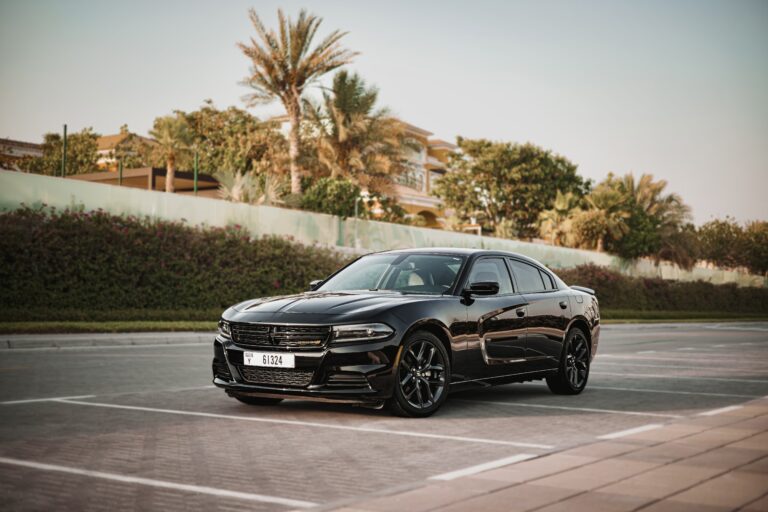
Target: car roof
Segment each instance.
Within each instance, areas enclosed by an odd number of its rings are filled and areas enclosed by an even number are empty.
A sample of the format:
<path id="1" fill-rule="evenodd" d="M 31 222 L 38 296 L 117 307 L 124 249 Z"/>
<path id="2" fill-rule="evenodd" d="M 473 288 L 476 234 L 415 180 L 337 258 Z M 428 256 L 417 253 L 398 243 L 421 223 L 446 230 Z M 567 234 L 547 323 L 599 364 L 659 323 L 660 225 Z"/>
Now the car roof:
<path id="1" fill-rule="evenodd" d="M 427 254 L 435 254 L 458 255 L 470 256 L 477 255 L 498 255 L 515 257 L 535 264 L 539 266 L 544 266 L 543 264 L 534 259 L 524 255 L 517 253 L 506 251 L 471 248 L 434 247 L 433 247 L 418 248 L 400 249 L 379 252 L 377 254 L 400 253 Z"/>

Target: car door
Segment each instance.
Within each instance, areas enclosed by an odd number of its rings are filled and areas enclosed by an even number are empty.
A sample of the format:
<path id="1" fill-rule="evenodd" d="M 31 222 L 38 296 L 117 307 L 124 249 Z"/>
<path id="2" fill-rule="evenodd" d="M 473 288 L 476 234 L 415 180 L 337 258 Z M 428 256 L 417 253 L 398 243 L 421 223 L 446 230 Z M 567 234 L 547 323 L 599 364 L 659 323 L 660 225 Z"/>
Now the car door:
<path id="1" fill-rule="evenodd" d="M 519 290 L 525 298 L 527 303 L 526 327 L 527 331 L 525 356 L 533 370 L 556 368 L 562 352 L 562 345 L 566 329 L 570 316 L 570 307 L 568 294 L 556 288 L 556 282 L 547 271 L 529 263 L 513 258 L 508 258 L 509 263 Z"/>
<path id="2" fill-rule="evenodd" d="M 465 285 L 475 282 L 493 281 L 499 283 L 499 291 L 497 295 L 483 296 L 470 296 L 464 298 L 470 332 L 467 348 L 471 355 L 471 364 L 467 372 L 472 378 L 477 378 L 514 373 L 525 371 L 525 344 L 526 340 L 525 317 L 525 298 L 514 290 L 508 269 L 502 257 L 489 256 L 480 258 L 474 261 Z"/>

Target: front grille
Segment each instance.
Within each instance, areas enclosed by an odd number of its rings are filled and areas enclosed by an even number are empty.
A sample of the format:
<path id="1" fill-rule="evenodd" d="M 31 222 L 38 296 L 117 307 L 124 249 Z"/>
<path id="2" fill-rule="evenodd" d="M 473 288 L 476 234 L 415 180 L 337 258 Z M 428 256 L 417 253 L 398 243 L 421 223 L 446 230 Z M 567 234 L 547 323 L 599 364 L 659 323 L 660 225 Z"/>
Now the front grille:
<path id="1" fill-rule="evenodd" d="M 228 365 L 224 362 L 214 360 L 212 364 L 213 375 L 224 380 L 231 381 L 232 377 Z"/>
<path id="2" fill-rule="evenodd" d="M 339 387 L 368 387 L 369 383 L 367 379 L 364 375 L 352 373 L 331 373 L 326 380 L 326 386 Z"/>
<path id="3" fill-rule="evenodd" d="M 274 385 L 292 387 L 304 387 L 310 384 L 314 373 L 312 370 L 273 368 L 269 368 L 245 366 L 238 366 L 238 369 L 245 382 L 253 384 Z"/>
<path id="4" fill-rule="evenodd" d="M 315 347 L 323 347 L 331 335 L 331 328 L 327 326 L 276 325 L 244 323 L 231 323 L 232 340 L 235 344 L 246 347 L 255 347 L 274 346 L 294 348 Z"/>

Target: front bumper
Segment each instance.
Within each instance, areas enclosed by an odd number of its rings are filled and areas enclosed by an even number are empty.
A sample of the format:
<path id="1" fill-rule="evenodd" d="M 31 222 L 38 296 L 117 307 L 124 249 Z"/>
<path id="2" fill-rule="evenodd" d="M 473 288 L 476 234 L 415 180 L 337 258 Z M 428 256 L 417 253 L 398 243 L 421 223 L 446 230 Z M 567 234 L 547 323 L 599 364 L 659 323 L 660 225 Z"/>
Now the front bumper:
<path id="1" fill-rule="evenodd" d="M 232 394 L 267 397 L 311 399 L 315 400 L 378 405 L 393 395 L 395 365 L 400 344 L 398 339 L 309 349 L 288 349 L 277 347 L 248 348 L 239 346 L 222 336 L 217 336 L 214 341 L 213 384 Z M 295 369 L 274 369 L 242 365 L 244 351 L 274 352 L 279 353 L 292 352 L 295 356 Z"/>

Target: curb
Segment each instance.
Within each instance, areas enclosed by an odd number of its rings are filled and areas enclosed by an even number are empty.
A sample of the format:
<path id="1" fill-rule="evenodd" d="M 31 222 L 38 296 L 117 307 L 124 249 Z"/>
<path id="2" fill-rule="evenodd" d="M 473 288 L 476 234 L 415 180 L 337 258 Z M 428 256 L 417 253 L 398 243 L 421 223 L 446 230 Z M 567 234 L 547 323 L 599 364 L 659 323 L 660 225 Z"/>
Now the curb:
<path id="1" fill-rule="evenodd" d="M 87 334 L 62 334 L 6 335 L 0 335 L 0 350 L 55 348 L 93 347 L 137 346 L 150 345 L 172 345 L 194 343 L 211 343 L 215 336 L 215 332 L 162 332 L 152 333 L 148 332 L 138 333 L 109 333 Z"/>

